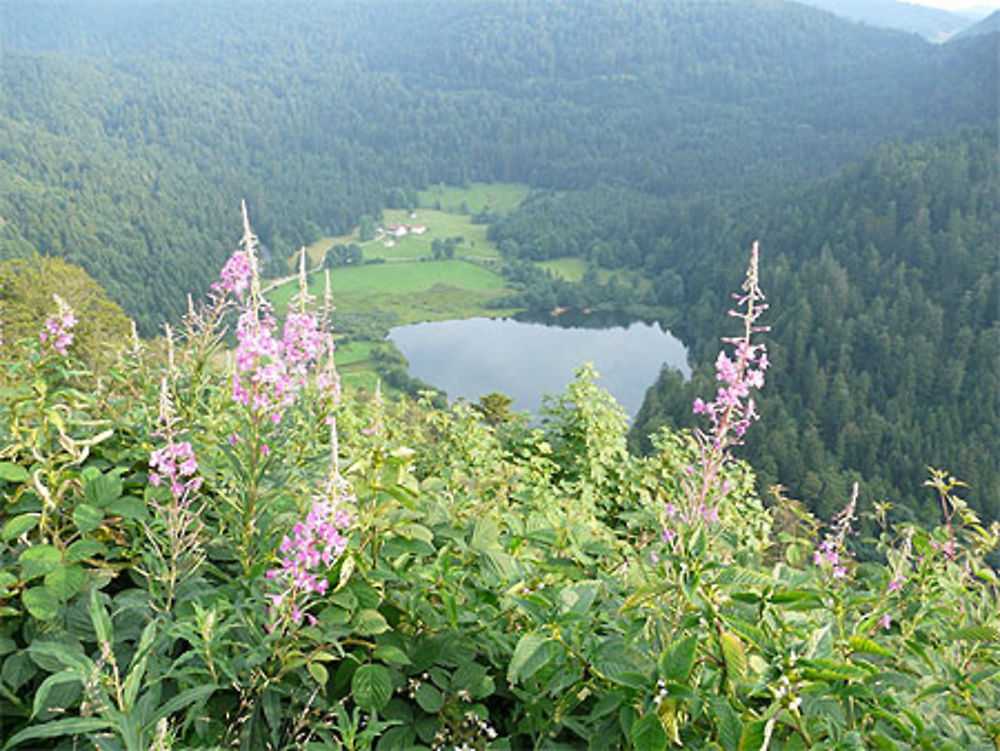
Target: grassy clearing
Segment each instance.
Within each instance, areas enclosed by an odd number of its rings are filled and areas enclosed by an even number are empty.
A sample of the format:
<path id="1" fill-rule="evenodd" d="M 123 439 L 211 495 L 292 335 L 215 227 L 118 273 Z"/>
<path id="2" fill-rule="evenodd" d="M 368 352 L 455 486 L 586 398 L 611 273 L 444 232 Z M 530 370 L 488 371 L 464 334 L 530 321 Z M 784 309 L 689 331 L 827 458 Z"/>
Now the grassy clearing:
<path id="1" fill-rule="evenodd" d="M 343 369 L 347 367 L 370 359 L 371 353 L 376 344 L 375 342 L 365 341 L 354 341 L 343 344 L 338 342 L 335 357 L 335 361 L 339 369 Z"/>
<path id="2" fill-rule="evenodd" d="M 384 247 L 389 238 L 363 246 L 364 258 L 384 258 L 388 260 L 426 258 L 432 257 L 432 244 L 435 239 L 443 240 L 453 237 L 461 237 L 465 240 L 457 247 L 456 258 L 475 258 L 484 259 L 498 257 L 498 252 L 494 244 L 487 240 L 487 226 L 473 223 L 468 216 L 433 210 L 421 209 L 412 214 L 402 210 L 385 210 L 383 225 L 424 225 L 428 230 L 423 234 L 409 234 L 399 238 L 392 238 L 393 247 Z"/>
<path id="3" fill-rule="evenodd" d="M 385 210 L 380 224 L 422 224 L 428 228 L 424 235 L 408 235 L 401 238 L 392 238 L 394 246 L 388 249 L 383 244 L 389 237 L 360 244 L 358 229 L 341 236 L 325 236 L 307 246 L 306 250 L 311 263 L 315 266 L 321 263 L 326 253 L 333 245 L 356 243 L 361 245 L 365 258 L 383 258 L 389 260 L 404 260 L 431 257 L 432 240 L 460 236 L 466 240 L 459 248 L 456 257 L 477 258 L 491 258 L 498 255 L 494 245 L 486 240 L 487 226 L 472 223 L 471 216 L 487 208 L 496 213 L 506 213 L 515 209 L 529 192 L 527 185 L 512 183 L 474 183 L 466 187 L 436 185 L 418 194 L 421 207 L 415 211 L 416 217 L 404 210 Z M 462 212 L 463 203 L 468 213 Z"/>
<path id="4" fill-rule="evenodd" d="M 376 310 L 394 315 L 399 323 L 504 314 L 509 311 L 488 310 L 483 306 L 500 294 L 504 287 L 504 280 L 499 274 L 464 260 L 455 259 L 443 261 L 415 261 L 367 265 L 362 267 L 336 269 L 331 274 L 334 302 L 338 310 L 360 312 Z M 279 311 L 284 310 L 296 289 L 296 283 L 292 281 L 272 291 L 268 297 Z M 323 274 L 310 274 L 310 293 L 320 300 L 323 293 Z"/>
<path id="5" fill-rule="evenodd" d="M 471 214 L 479 213 L 486 208 L 495 213 L 507 213 L 517 208 L 530 191 L 527 185 L 516 183 L 473 183 L 466 187 L 451 186 L 440 184 L 434 185 L 418 194 L 420 205 L 427 208 L 439 208 L 445 212 L 462 213 L 463 203 L 467 212 Z"/>
<path id="6" fill-rule="evenodd" d="M 358 242 L 358 230 L 356 227 L 355 230 L 348 234 L 334 237 L 332 236 L 326 236 L 306 246 L 306 252 L 311 264 L 314 266 L 321 264 L 327 251 L 336 244 L 349 244 Z"/>
<path id="7" fill-rule="evenodd" d="M 581 280 L 586 272 L 587 263 L 583 258 L 566 257 L 537 262 L 536 265 L 551 272 L 552 274 L 569 282 L 577 282 Z"/>

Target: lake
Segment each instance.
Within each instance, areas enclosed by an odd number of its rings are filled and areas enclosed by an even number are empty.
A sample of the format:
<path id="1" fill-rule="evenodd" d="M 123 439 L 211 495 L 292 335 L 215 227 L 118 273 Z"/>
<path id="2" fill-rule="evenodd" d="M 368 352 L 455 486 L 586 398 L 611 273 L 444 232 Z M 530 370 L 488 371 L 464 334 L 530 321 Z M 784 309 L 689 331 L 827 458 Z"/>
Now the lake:
<path id="1" fill-rule="evenodd" d="M 690 376 L 686 349 L 678 339 L 655 323 L 576 314 L 556 317 L 534 315 L 533 320 L 480 318 L 412 324 L 391 329 L 389 337 L 410 363 L 410 374 L 446 392 L 451 400 L 461 396 L 472 402 L 496 390 L 514 398 L 513 410 L 538 412 L 544 394 L 560 393 L 572 379 L 574 370 L 591 361 L 600 375 L 598 385 L 612 393 L 631 418 L 638 412 L 647 389 L 654 383 L 664 362 L 681 371 L 685 378 Z"/>

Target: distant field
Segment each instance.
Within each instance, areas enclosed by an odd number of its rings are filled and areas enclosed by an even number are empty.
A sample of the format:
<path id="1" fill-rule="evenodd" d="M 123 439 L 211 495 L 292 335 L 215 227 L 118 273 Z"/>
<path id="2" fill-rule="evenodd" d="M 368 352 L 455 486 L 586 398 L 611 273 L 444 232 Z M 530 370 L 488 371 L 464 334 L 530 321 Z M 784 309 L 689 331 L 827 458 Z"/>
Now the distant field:
<path id="1" fill-rule="evenodd" d="M 327 251 L 335 244 L 348 244 L 357 242 L 358 234 L 357 227 L 352 233 L 335 237 L 330 236 L 324 237 L 311 244 L 306 247 L 307 254 L 313 266 L 320 264 L 323 260 Z"/>
<path id="2" fill-rule="evenodd" d="M 308 257 L 314 267 L 322 262 L 327 250 L 336 244 L 357 243 L 361 245 L 365 258 L 406 259 L 430 257 L 432 240 L 460 236 L 464 238 L 464 243 L 457 250 L 456 257 L 489 258 L 497 256 L 497 248 L 486 239 L 487 226 L 471 222 L 471 215 L 479 213 L 486 207 L 497 213 L 506 213 L 515 209 L 529 192 L 527 185 L 511 183 L 474 183 L 466 187 L 436 185 L 419 193 L 420 208 L 416 209 L 414 217 L 404 210 L 385 210 L 381 225 L 397 224 L 404 225 L 422 224 L 428 228 L 424 235 L 410 234 L 400 238 L 392 238 L 393 248 L 384 247 L 388 238 L 360 243 L 357 228 L 346 235 L 323 237 L 306 247 Z M 468 213 L 462 212 L 463 203 Z"/>
<path id="3" fill-rule="evenodd" d="M 372 350 L 377 343 L 366 341 L 356 341 L 345 344 L 337 344 L 335 360 L 338 368 L 342 370 L 349 366 L 369 359 Z"/>
<path id="4" fill-rule="evenodd" d="M 426 208 L 439 208 L 444 211 L 454 213 L 462 213 L 463 203 L 467 212 L 471 214 L 480 213 L 485 207 L 496 213 L 507 213 L 517 208 L 530 191 L 527 185 L 516 183 L 473 183 L 465 188 L 440 184 L 434 185 L 418 194 L 420 205 Z"/>
<path id="5" fill-rule="evenodd" d="M 488 311 L 483 306 L 501 293 L 505 282 L 499 274 L 465 260 L 454 259 L 442 261 L 413 261 L 367 265 L 360 267 L 335 269 L 331 272 L 334 305 L 342 311 L 379 311 L 394 314 L 400 323 L 501 314 L 505 311 Z M 270 292 L 269 298 L 279 311 L 283 311 L 296 289 L 295 282 L 290 282 Z M 323 274 L 310 274 L 310 293 L 320 300 L 323 292 Z"/>
<path id="6" fill-rule="evenodd" d="M 418 209 L 413 217 L 405 210 L 385 210 L 383 221 L 384 225 L 424 225 L 428 230 L 423 234 L 408 234 L 399 238 L 392 238 L 393 247 L 385 248 L 385 240 L 363 246 L 364 258 L 407 259 L 432 257 L 432 244 L 435 239 L 443 240 L 453 237 L 463 237 L 463 241 L 457 248 L 455 258 L 494 258 L 499 255 L 495 245 L 486 239 L 487 225 L 473 224 L 468 216 L 440 211 L 424 209 Z"/>
<path id="7" fill-rule="evenodd" d="M 587 263 L 584 259 L 572 257 L 566 257 L 537 262 L 536 265 L 551 272 L 554 275 L 570 282 L 577 282 L 582 279 L 586 271 Z"/>
<path id="8" fill-rule="evenodd" d="M 357 229 L 346 235 L 322 238 L 306 248 L 312 269 L 317 267 L 333 244 L 359 243 L 366 260 L 383 259 L 384 263 L 331 269 L 334 308 L 343 312 L 377 311 L 392 315 L 399 325 L 421 321 L 505 315 L 515 312 L 484 307 L 504 291 L 504 278 L 486 266 L 499 259 L 498 249 L 487 238 L 487 225 L 473 223 L 470 215 L 486 209 L 503 214 L 516 208 L 529 191 L 525 185 L 476 183 L 464 188 L 438 185 L 420 193 L 421 206 L 412 213 L 404 210 L 385 210 L 379 225 L 423 225 L 427 231 L 360 243 Z M 362 341 L 339 345 L 335 361 L 346 385 L 373 389 L 376 381 L 370 357 L 376 343 Z M 267 294 L 278 312 L 282 314 L 298 286 L 294 279 Z M 432 260 L 434 239 L 463 238 L 451 260 Z M 309 276 L 310 293 L 321 301 L 324 275 L 317 271 Z M 567 270 L 573 268 L 573 259 L 562 259 Z"/>

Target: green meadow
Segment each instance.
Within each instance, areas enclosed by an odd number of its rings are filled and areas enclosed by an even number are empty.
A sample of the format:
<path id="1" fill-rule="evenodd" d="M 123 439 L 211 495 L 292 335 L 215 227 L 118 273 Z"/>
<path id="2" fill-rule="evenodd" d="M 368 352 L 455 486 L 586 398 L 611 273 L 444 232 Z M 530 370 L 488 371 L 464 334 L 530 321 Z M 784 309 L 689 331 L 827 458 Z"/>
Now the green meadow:
<path id="1" fill-rule="evenodd" d="M 420 205 L 426 208 L 439 208 L 443 211 L 458 214 L 462 213 L 477 214 L 487 209 L 494 213 L 507 213 L 515 209 L 527 195 L 529 191 L 528 186 L 518 183 L 472 183 L 465 187 L 436 184 L 418 193 Z"/>
<path id="2" fill-rule="evenodd" d="M 504 315 L 515 311 L 485 307 L 504 292 L 504 279 L 492 268 L 499 264 L 499 251 L 487 238 L 488 225 L 474 223 L 471 216 L 486 209 L 497 214 L 514 210 L 529 192 L 525 185 L 474 183 L 465 188 L 437 185 L 419 193 L 420 208 L 413 211 L 386 209 L 377 224 L 380 233 L 375 240 L 359 243 L 359 230 L 336 237 L 325 237 L 305 247 L 312 268 L 317 268 L 333 244 L 360 244 L 366 261 L 384 261 L 353 267 L 341 267 L 330 270 L 334 307 L 341 312 L 363 313 L 377 311 L 391 316 L 398 325 L 422 321 Z M 346 384 L 372 389 L 376 383 L 370 356 L 375 342 L 353 341 L 338 346 L 337 363 Z M 294 279 L 271 290 L 267 295 L 278 311 L 283 311 L 298 287 Z M 433 241 L 460 237 L 463 241 L 457 245 L 453 259 L 433 260 Z M 391 225 L 424 226 L 426 231 L 393 238 L 383 231 Z M 319 271 L 309 274 L 309 291 L 318 301 L 323 298 L 324 274 Z M 551 263 L 571 269 L 575 259 L 562 259 Z"/>
<path id="3" fill-rule="evenodd" d="M 421 235 L 411 233 L 399 238 L 382 235 L 373 240 L 360 243 L 358 227 L 346 235 L 323 237 L 305 247 L 313 268 L 321 263 L 327 251 L 336 244 L 356 243 L 361 246 L 365 259 L 408 260 L 432 257 L 432 244 L 435 239 L 443 240 L 454 237 L 463 237 L 463 242 L 456 251 L 456 258 L 492 259 L 498 256 L 497 248 L 486 239 L 487 225 L 474 223 L 471 218 L 485 209 L 502 214 L 514 210 L 529 192 L 526 185 L 511 183 L 473 183 L 466 187 L 436 185 L 419 193 L 420 208 L 413 211 L 385 209 L 377 226 L 384 228 L 390 225 L 424 225 L 427 231 Z"/>
<path id="4" fill-rule="evenodd" d="M 555 276 L 570 282 L 579 282 L 583 277 L 586 271 L 587 263 L 585 259 L 573 257 L 565 257 L 536 262 L 536 265 L 550 272 Z"/>

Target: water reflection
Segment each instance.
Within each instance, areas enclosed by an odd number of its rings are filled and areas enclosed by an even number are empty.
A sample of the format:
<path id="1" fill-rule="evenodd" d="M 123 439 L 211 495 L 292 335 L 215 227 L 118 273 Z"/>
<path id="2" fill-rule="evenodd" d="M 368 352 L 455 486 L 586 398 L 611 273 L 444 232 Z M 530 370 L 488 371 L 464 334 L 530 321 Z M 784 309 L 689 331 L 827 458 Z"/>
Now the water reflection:
<path id="1" fill-rule="evenodd" d="M 535 320 L 482 318 L 413 324 L 392 329 L 390 338 L 410 362 L 410 374 L 444 390 L 452 399 L 461 396 L 473 402 L 483 395 L 498 390 L 514 398 L 513 409 L 538 412 L 544 394 L 561 392 L 570 381 L 574 370 L 590 361 L 601 375 L 599 385 L 612 393 L 631 417 L 637 413 L 647 388 L 654 382 L 663 364 L 668 363 L 690 377 L 686 350 L 678 339 L 655 323 L 624 319 L 566 314 L 555 317 L 531 317 Z"/>

